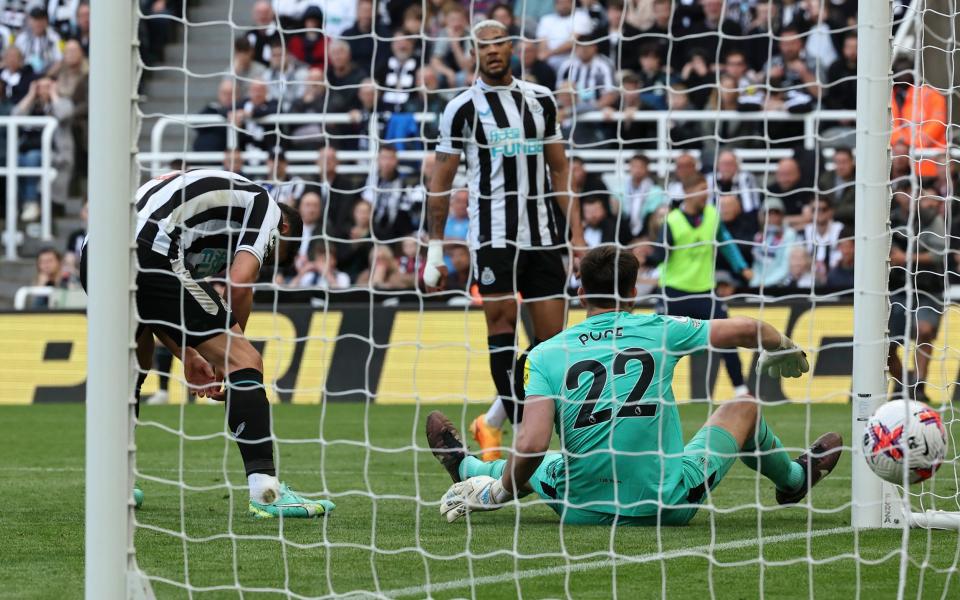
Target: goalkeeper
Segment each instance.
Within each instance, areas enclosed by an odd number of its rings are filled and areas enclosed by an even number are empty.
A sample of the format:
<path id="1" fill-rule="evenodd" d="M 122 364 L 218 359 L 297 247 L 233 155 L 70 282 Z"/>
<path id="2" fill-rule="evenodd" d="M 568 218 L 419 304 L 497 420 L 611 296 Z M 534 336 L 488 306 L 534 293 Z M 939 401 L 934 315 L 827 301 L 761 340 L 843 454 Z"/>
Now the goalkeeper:
<path id="1" fill-rule="evenodd" d="M 566 524 L 684 525 L 690 521 L 707 495 L 722 479 L 737 458 L 772 481 L 780 504 L 798 503 L 838 463 L 843 441 L 838 433 L 826 433 L 796 460 L 791 460 L 751 396 L 741 396 L 720 406 L 687 445 L 683 444 L 680 419 L 671 386 L 674 367 L 682 356 L 709 347 L 762 349 L 759 367 L 774 376 L 798 377 L 810 369 L 803 352 L 769 324 L 743 317 L 705 321 L 659 315 L 633 315 L 617 310 L 617 297 L 631 306 L 639 264 L 632 254 L 607 245 L 590 251 L 581 263 L 580 297 L 587 309 L 588 319 L 536 347 L 527 359 L 524 376 L 527 396 L 523 426 L 516 441 L 516 451 L 510 459 L 486 463 L 465 454 L 459 433 L 439 411 L 428 416 L 427 436 L 434 453 L 455 481 L 441 502 L 441 512 L 452 522 L 469 511 L 497 509 L 510 499 L 534 492 L 548 502 Z M 564 452 L 547 453 L 555 423 Z"/>

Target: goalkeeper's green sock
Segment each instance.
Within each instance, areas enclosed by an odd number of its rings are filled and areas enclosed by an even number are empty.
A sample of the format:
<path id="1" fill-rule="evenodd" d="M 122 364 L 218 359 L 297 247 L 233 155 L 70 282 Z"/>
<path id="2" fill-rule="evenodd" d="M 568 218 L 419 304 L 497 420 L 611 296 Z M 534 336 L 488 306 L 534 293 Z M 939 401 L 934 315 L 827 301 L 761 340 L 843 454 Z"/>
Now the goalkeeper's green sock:
<path id="1" fill-rule="evenodd" d="M 797 489 L 804 483 L 805 475 L 803 468 L 791 459 L 788 453 L 784 450 L 781 442 L 761 415 L 755 434 L 746 440 L 742 449 L 744 453 L 759 450 L 760 456 L 741 456 L 741 460 L 750 468 L 759 472 L 772 481 L 778 489 L 789 491 Z"/>
<path id="2" fill-rule="evenodd" d="M 473 456 L 468 456 L 459 464 L 459 473 L 461 480 L 476 476 L 489 476 L 495 478 L 500 478 L 505 467 L 507 461 L 503 459 L 487 462 L 485 462 Z"/>

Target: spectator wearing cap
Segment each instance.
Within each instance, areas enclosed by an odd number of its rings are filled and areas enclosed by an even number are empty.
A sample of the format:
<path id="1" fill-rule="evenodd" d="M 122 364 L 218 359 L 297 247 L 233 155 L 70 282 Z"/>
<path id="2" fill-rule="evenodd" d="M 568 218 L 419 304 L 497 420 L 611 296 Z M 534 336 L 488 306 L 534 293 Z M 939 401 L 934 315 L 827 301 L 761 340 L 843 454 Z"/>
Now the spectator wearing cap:
<path id="1" fill-rule="evenodd" d="M 324 14 L 319 7 L 312 5 L 307 7 L 303 15 L 303 24 L 304 32 L 289 39 L 288 51 L 300 61 L 312 66 L 324 66 L 327 49 L 327 40 L 322 31 Z"/>
<path id="2" fill-rule="evenodd" d="M 762 209 L 757 212 L 759 230 L 755 235 L 752 251 L 753 267 L 752 265 L 753 276 L 750 281 L 750 287 L 768 288 L 786 285 L 790 278 L 790 252 L 797 246 L 798 236 L 793 228 L 784 226 L 784 203 L 780 198 L 772 197 L 766 200 Z"/>
<path id="3" fill-rule="evenodd" d="M 62 59 L 61 40 L 58 34 L 50 28 L 46 9 L 39 7 L 33 7 L 28 14 L 27 25 L 16 38 L 15 44 L 23 54 L 26 64 L 30 65 L 35 73 L 42 74 L 56 75 Z"/>
<path id="4" fill-rule="evenodd" d="M 295 206 L 298 200 L 304 192 L 305 184 L 304 180 L 298 176 L 291 176 L 288 172 L 288 163 L 285 152 L 282 148 L 277 147 L 270 152 L 267 159 L 267 174 L 263 186 L 275 201 L 286 205 Z"/>
<path id="5" fill-rule="evenodd" d="M 539 20 L 536 32 L 536 37 L 539 41 L 539 58 L 547 62 L 557 72 L 569 56 L 577 36 L 589 34 L 592 29 L 592 22 L 587 12 L 581 9 L 574 9 L 574 0 L 554 0 L 554 12 L 544 15 Z"/>

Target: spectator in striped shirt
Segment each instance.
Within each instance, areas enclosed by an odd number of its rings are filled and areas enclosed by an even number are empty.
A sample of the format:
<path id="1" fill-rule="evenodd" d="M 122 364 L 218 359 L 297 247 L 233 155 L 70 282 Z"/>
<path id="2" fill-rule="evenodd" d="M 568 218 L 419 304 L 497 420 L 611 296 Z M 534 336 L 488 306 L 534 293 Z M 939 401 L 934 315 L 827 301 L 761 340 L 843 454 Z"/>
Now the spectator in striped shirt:
<path id="1" fill-rule="evenodd" d="M 752 218 L 754 214 L 760 207 L 761 200 L 760 189 L 753 174 L 747 171 L 742 170 L 738 159 L 735 153 L 729 149 L 720 151 L 717 157 L 716 171 L 707 176 L 708 185 L 713 197 L 711 202 L 717 202 L 718 195 L 734 195 L 738 197 L 743 214 Z"/>
<path id="2" fill-rule="evenodd" d="M 35 7 L 30 10 L 27 26 L 16 38 L 15 43 L 24 55 L 26 63 L 32 67 L 35 73 L 56 76 L 62 59 L 62 54 L 60 46 L 61 41 L 59 35 L 50 28 L 46 9 L 39 7 Z"/>

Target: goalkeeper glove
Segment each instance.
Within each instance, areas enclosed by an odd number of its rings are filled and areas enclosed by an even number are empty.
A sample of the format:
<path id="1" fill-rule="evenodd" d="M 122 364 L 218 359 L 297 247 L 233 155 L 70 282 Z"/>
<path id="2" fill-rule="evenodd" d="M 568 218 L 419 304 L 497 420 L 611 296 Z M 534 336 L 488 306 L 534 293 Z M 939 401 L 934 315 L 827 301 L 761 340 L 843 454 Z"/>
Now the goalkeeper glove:
<path id="1" fill-rule="evenodd" d="M 503 486 L 500 480 L 485 476 L 475 476 L 454 484 L 450 487 L 443 497 L 440 504 L 440 513 L 451 523 L 469 512 L 478 511 L 489 511 L 496 510 L 502 507 L 504 503 L 510 500 L 512 496 Z"/>
<path id="2" fill-rule="evenodd" d="M 766 373 L 771 377 L 785 377 L 796 378 L 809 371 L 809 365 L 805 353 L 795 345 L 793 341 L 781 333 L 780 345 L 774 350 L 763 350 L 760 355 L 757 367 L 759 372 Z"/>
<path id="3" fill-rule="evenodd" d="M 423 281 L 429 287 L 437 287 L 441 280 L 441 276 L 446 274 L 446 268 L 443 255 L 443 240 L 431 240 L 428 244 L 428 248 L 423 275 Z"/>

